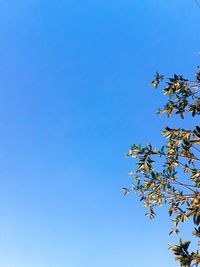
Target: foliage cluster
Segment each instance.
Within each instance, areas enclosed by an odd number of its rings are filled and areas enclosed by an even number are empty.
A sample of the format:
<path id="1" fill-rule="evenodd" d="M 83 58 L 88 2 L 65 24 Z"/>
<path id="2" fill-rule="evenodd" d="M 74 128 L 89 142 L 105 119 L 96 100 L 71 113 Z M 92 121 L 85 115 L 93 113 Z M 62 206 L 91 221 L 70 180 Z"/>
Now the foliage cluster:
<path id="1" fill-rule="evenodd" d="M 161 149 L 153 148 L 151 144 L 144 146 L 134 144 L 128 152 L 128 156 L 136 159 L 136 170 L 129 173 L 134 177 L 134 181 L 132 185 L 131 189 L 124 188 L 125 196 L 132 191 L 139 193 L 142 204 L 150 210 L 147 214 L 152 220 L 155 216 L 155 207 L 167 204 L 169 208 L 169 216 L 172 217 L 173 227 L 169 234 L 179 234 L 179 225 L 189 220 L 193 220 L 194 226 L 193 236 L 200 237 L 200 143 L 200 126 L 196 126 L 194 129 L 190 130 L 179 128 L 176 129 L 167 127 L 161 132 L 166 140 L 165 144 Z M 180 75 L 174 75 L 170 78 L 166 78 L 162 75 L 156 73 L 155 78 L 152 83 L 155 88 L 159 87 L 160 83 L 164 83 L 163 90 L 163 94 L 167 96 L 167 102 L 162 109 L 158 110 L 157 114 L 166 114 L 169 118 L 173 115 L 179 115 L 183 120 L 186 115 L 191 114 L 193 118 L 200 115 L 200 68 L 198 68 L 194 80 L 189 80 Z M 181 238 L 178 245 L 168 245 L 175 255 L 175 259 L 179 261 L 180 265 L 185 267 L 198 266 L 200 263 L 200 252 L 198 249 L 194 251 L 189 251 L 189 246 L 192 241 L 183 242 Z"/>

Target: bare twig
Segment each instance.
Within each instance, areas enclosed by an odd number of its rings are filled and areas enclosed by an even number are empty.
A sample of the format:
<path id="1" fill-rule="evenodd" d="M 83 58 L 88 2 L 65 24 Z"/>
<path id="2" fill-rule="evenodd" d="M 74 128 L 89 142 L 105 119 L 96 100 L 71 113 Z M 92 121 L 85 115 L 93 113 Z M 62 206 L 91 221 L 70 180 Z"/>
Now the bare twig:
<path id="1" fill-rule="evenodd" d="M 194 0 L 194 1 L 198 7 L 199 9 L 200 7 L 200 5 L 198 1 L 196 0 Z"/>

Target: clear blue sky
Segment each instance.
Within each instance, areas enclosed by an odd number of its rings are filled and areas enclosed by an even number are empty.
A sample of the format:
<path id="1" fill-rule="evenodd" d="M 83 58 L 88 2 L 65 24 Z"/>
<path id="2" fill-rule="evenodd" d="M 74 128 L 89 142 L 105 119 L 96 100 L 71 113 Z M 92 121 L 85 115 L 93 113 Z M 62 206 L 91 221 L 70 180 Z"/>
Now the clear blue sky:
<path id="1" fill-rule="evenodd" d="M 125 154 L 132 143 L 146 143 L 150 141 L 158 147 L 161 142 L 160 131 L 166 126 L 175 123 L 153 114 L 163 101 L 161 96 L 149 85 L 156 70 L 168 74 L 176 72 L 190 76 L 199 62 L 200 37 L 199 28 L 200 10 L 193 1 L 175 0 L 171 1 L 97 0 L 18 0 L 12 1 L 0 0 L 0 267 L 123 267 L 160 267 L 177 266 L 167 249 L 167 244 L 171 239 L 168 234 L 170 225 L 166 212 L 161 210 L 157 219 L 153 222 L 144 217 L 145 212 L 134 195 L 124 199 L 121 188 L 132 183 L 128 173 L 134 166 L 132 160 L 126 158 Z M 179 125 L 184 123 L 177 119 Z"/>

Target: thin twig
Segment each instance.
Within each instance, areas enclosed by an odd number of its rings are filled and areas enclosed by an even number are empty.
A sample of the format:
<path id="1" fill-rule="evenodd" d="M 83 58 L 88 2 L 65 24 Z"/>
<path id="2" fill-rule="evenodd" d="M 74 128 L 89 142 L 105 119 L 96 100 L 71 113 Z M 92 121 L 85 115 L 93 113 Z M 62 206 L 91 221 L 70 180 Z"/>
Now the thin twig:
<path id="1" fill-rule="evenodd" d="M 196 191 L 189 187 L 193 187 L 195 186 L 185 184 L 177 181 L 171 181 L 171 182 L 180 186 L 186 187 L 186 188 L 194 193 L 196 193 Z"/>
<path id="2" fill-rule="evenodd" d="M 199 152 L 200 152 L 200 150 L 192 144 L 192 147 L 195 149 Z"/>
<path id="3" fill-rule="evenodd" d="M 200 5 L 198 1 L 196 0 L 194 0 L 194 1 L 198 7 L 199 9 L 200 7 Z"/>

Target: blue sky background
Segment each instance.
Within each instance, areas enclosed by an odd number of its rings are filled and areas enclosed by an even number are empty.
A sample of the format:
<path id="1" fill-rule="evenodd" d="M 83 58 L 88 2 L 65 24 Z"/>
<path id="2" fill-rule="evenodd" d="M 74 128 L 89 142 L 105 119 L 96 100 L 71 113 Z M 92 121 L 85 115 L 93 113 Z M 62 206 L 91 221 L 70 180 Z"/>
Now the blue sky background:
<path id="1" fill-rule="evenodd" d="M 0 204 L 0 267 L 119 267 L 124 266 L 159 267 L 178 266 L 168 251 L 167 243 L 173 239 L 168 235 L 170 223 L 165 210 L 160 210 L 158 218 L 153 222 L 144 217 L 145 211 L 134 195 L 124 198 L 121 188 L 132 183 L 128 173 L 134 166 L 132 160 L 126 158 L 125 154 L 133 142 L 145 144 L 150 141 L 158 147 L 161 143 L 160 131 L 167 125 L 172 126 L 192 125 L 191 119 L 170 121 L 162 117 L 155 116 L 155 111 L 163 102 L 161 95 L 149 85 L 156 70 L 169 75 L 175 72 L 192 77 L 194 69 L 199 63 L 199 45 L 200 41 L 199 28 L 200 10 L 193 1 L 175 0 L 171 1 L 97 0 L 59 0 L 22 0 L 10 1 L 0 0 Z"/>

